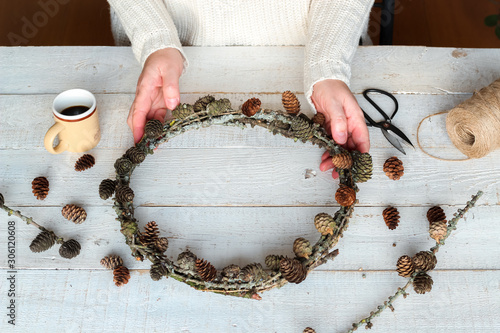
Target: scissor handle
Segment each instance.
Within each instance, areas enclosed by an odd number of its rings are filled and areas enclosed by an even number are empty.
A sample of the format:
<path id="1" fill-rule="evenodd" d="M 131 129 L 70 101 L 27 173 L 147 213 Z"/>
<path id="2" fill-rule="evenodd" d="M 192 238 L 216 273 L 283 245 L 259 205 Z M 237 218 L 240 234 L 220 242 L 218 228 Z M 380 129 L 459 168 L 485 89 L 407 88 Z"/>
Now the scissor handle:
<path id="1" fill-rule="evenodd" d="M 370 88 L 363 91 L 363 95 L 368 102 L 380 113 L 384 116 L 385 120 L 388 121 L 392 120 L 398 111 L 399 105 L 395 97 L 390 93 L 386 91 L 379 89 L 374 88 Z M 393 115 L 389 116 L 370 98 L 368 94 L 372 92 L 379 93 L 387 96 L 392 99 L 395 104 L 395 109 L 392 114 Z M 366 114 L 365 112 L 365 116 L 366 118 Z"/>

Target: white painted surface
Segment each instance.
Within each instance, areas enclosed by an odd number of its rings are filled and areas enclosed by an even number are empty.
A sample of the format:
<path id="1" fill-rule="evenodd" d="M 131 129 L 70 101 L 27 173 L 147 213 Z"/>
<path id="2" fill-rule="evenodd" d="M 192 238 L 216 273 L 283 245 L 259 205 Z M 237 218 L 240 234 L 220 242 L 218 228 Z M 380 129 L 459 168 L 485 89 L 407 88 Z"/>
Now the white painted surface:
<path id="1" fill-rule="evenodd" d="M 378 130 L 370 129 L 375 170 L 373 180 L 360 186 L 359 203 L 345 237 L 339 242 L 340 257 L 312 273 L 305 282 L 264 293 L 262 302 L 250 301 L 198 292 L 173 280 L 154 282 L 147 275 L 148 264 L 132 260 L 109 201 L 101 201 L 96 191 L 101 180 L 114 175 L 113 163 L 133 142 L 125 121 L 139 69 L 128 48 L 92 47 L 59 47 L 51 48 L 0 48 L 0 189 L 9 204 L 61 235 L 78 239 L 83 247 L 82 255 L 71 261 L 58 257 L 57 248 L 35 255 L 27 248 L 38 230 L 0 212 L 0 249 L 7 248 L 6 222 L 16 220 L 18 331 L 76 331 L 95 332 L 138 331 L 155 332 L 300 332 L 308 325 L 320 332 L 344 332 L 353 322 L 367 315 L 406 282 L 393 271 L 397 257 L 427 249 L 433 245 L 427 234 L 426 209 L 440 203 L 449 216 L 481 188 L 486 193 L 439 252 L 432 293 L 397 300 L 395 313 L 386 312 L 374 321 L 373 332 L 499 332 L 500 300 L 500 204 L 499 151 L 482 159 L 463 162 L 442 162 L 426 156 L 417 148 L 404 156 L 391 147 Z M 319 212 L 336 212 L 334 197 L 337 182 L 317 168 L 322 151 L 315 147 L 274 136 L 259 128 L 245 130 L 223 127 L 214 127 L 184 134 L 163 145 L 137 169 L 132 182 L 136 195 L 136 215 L 142 224 L 155 219 L 171 242 L 167 253 L 172 259 L 187 247 L 221 268 L 230 263 L 264 262 L 266 254 L 291 254 L 293 240 L 301 235 L 314 242 L 319 238 L 311 219 Z M 393 122 L 407 134 L 416 146 L 416 127 L 423 116 L 449 109 L 469 97 L 472 92 L 499 77 L 499 50 L 473 49 L 462 50 L 415 47 L 363 47 L 358 51 L 354 65 L 352 85 L 362 108 L 374 114 L 359 94 L 364 88 L 375 87 L 397 92 L 401 110 Z M 280 93 L 284 90 L 301 91 L 302 48 L 291 47 L 273 48 L 191 48 L 186 48 L 193 67 L 182 80 L 183 102 L 192 102 L 207 92 L 230 99 L 236 108 L 250 97 L 260 97 L 265 108 L 280 108 Z M 95 167 L 79 174 L 72 169 L 79 154 L 50 155 L 43 149 L 43 135 L 52 123 L 50 104 L 59 91 L 76 87 L 89 89 L 96 94 L 102 131 L 100 146 L 91 151 L 97 162 Z M 430 151 L 442 157 L 460 157 L 444 131 L 444 116 L 437 116 L 424 124 L 421 143 Z M 98 265 L 103 255 L 120 254 L 132 270 L 132 280 L 123 288 L 114 287 L 110 273 Z M 383 161 L 394 154 L 403 160 L 406 173 L 400 181 L 390 181 L 382 172 Z M 87 210 L 88 220 L 77 226 L 63 219 L 59 211 L 67 203 L 79 203 Z M 31 193 L 31 179 L 42 174 L 50 179 L 50 192 L 46 200 L 38 202 Z M 402 219 L 396 231 L 387 229 L 380 214 L 387 205 L 398 207 Z M 0 285 L 4 310 L 7 288 L 6 257 L 2 253 Z M 3 318 L 0 329 L 12 329 Z M 305 178 L 308 169 L 316 176 Z"/>

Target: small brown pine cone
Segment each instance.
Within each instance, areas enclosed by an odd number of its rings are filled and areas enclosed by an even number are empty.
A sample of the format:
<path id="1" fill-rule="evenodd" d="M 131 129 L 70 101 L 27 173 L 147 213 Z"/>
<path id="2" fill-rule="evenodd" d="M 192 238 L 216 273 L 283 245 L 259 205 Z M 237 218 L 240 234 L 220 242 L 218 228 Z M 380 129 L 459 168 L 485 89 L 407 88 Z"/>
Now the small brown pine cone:
<path id="1" fill-rule="evenodd" d="M 120 175 L 125 175 L 130 172 L 131 168 L 132 169 L 133 165 L 132 161 L 129 158 L 125 157 L 120 157 L 115 161 L 114 166 L 116 173 Z"/>
<path id="2" fill-rule="evenodd" d="M 86 219 L 87 215 L 85 210 L 83 208 L 73 204 L 68 204 L 62 208 L 62 216 L 68 220 L 74 222 L 75 224 L 79 224 L 83 223 Z"/>
<path id="3" fill-rule="evenodd" d="M 304 333 L 315 333 L 317 332 L 313 329 L 309 327 L 306 327 L 303 332 Z"/>
<path id="4" fill-rule="evenodd" d="M 382 214 L 385 222 L 387 226 L 390 230 L 395 230 L 398 225 L 400 216 L 398 210 L 394 207 L 389 207 L 385 209 L 384 210 Z"/>
<path id="5" fill-rule="evenodd" d="M 416 293 L 421 294 L 425 294 L 426 292 L 430 292 L 432 289 L 433 282 L 432 277 L 425 273 L 420 273 L 414 278 L 413 285 L 414 289 Z"/>
<path id="6" fill-rule="evenodd" d="M 35 197 L 39 200 L 44 200 L 46 197 L 48 193 L 49 189 L 49 183 L 47 179 L 45 177 L 41 176 L 42 177 L 36 177 L 32 182 L 32 191 Z"/>
<path id="7" fill-rule="evenodd" d="M 247 265 L 245 267 L 241 269 L 241 271 L 240 276 L 242 281 L 247 282 L 255 282 L 261 280 L 266 275 L 260 263 L 255 263 Z"/>
<path id="8" fill-rule="evenodd" d="M 155 241 L 155 246 L 158 251 L 162 253 L 164 253 L 168 248 L 168 239 L 165 237 L 161 237 L 156 240 Z"/>
<path id="9" fill-rule="evenodd" d="M 111 255 L 109 256 L 105 256 L 105 257 L 101 259 L 100 264 L 104 267 L 108 269 L 114 270 L 117 267 L 123 265 L 123 261 L 121 257 L 117 255 Z"/>
<path id="10" fill-rule="evenodd" d="M 126 151 L 125 156 L 127 158 L 134 164 L 138 164 L 142 163 L 145 159 L 146 156 L 144 151 L 141 149 L 137 147 L 131 147 Z"/>
<path id="11" fill-rule="evenodd" d="M 140 239 L 143 244 L 143 245 L 147 245 L 155 243 L 155 241 L 159 239 L 159 234 L 160 232 L 157 223 L 154 221 L 150 221 L 145 225 L 144 229 L 145 231 L 140 235 Z"/>
<path id="12" fill-rule="evenodd" d="M 249 98 L 242 106 L 242 112 L 245 116 L 250 117 L 254 115 L 260 110 L 261 102 L 258 98 Z"/>
<path id="13" fill-rule="evenodd" d="M 341 184 L 339 188 L 337 190 L 335 196 L 335 200 L 342 206 L 350 206 L 354 204 L 356 200 L 356 194 L 355 190 L 345 185 Z"/>
<path id="14" fill-rule="evenodd" d="M 62 244 L 59 250 L 59 254 L 64 258 L 71 259 L 79 255 L 80 254 L 81 246 L 76 240 L 72 239 L 70 239 Z"/>
<path id="15" fill-rule="evenodd" d="M 351 155 L 347 152 L 343 153 L 337 154 L 332 157 L 332 161 L 334 166 L 339 169 L 349 169 L 353 166 L 353 161 Z"/>
<path id="16" fill-rule="evenodd" d="M 194 112 L 197 112 L 206 111 L 208 104 L 215 101 L 215 97 L 210 95 L 208 95 L 198 99 L 194 104 L 193 106 L 194 110 Z"/>
<path id="17" fill-rule="evenodd" d="M 319 124 L 320 126 L 324 126 L 325 121 L 325 117 L 322 112 L 317 112 L 313 118 L 312 119 L 313 123 Z"/>
<path id="18" fill-rule="evenodd" d="M 130 278 L 130 273 L 127 267 L 123 266 L 119 266 L 114 269 L 113 274 L 114 276 L 113 280 L 116 286 L 119 287 L 123 286 L 123 285 L 127 284 Z"/>
<path id="19" fill-rule="evenodd" d="M 398 180 L 404 175 L 404 171 L 403 162 L 396 157 L 395 156 L 386 160 L 386 161 L 383 166 L 383 170 L 388 177 L 393 180 Z"/>
<path id="20" fill-rule="evenodd" d="M 223 280 L 228 281 L 226 280 L 233 279 L 237 279 L 240 275 L 241 270 L 239 266 L 232 264 L 223 269 L 221 273 Z"/>
<path id="21" fill-rule="evenodd" d="M 167 275 L 169 273 L 168 272 L 167 268 L 160 263 L 158 264 L 153 264 L 151 267 L 150 272 L 150 276 L 153 281 L 159 281 L 162 277 Z"/>
<path id="22" fill-rule="evenodd" d="M 442 220 L 444 221 L 436 221 L 432 222 L 429 228 L 429 233 L 431 238 L 432 238 L 438 243 L 446 236 L 447 232 L 447 224 L 446 220 Z"/>
<path id="23" fill-rule="evenodd" d="M 101 199 L 106 200 L 112 196 L 115 191 L 116 185 L 116 181 L 109 179 L 105 179 L 100 183 L 99 188 L 99 194 Z"/>
<path id="24" fill-rule="evenodd" d="M 297 257 L 304 258 L 308 259 L 310 257 L 308 256 L 312 254 L 312 246 L 311 246 L 309 241 L 303 238 L 297 238 L 294 242 L 293 246 L 293 250 Z"/>
<path id="25" fill-rule="evenodd" d="M 398 259 L 397 264 L 397 271 L 399 276 L 405 277 L 409 277 L 414 273 L 415 269 L 415 267 L 411 258 L 412 257 L 406 256 L 408 255 L 403 255 Z"/>
<path id="26" fill-rule="evenodd" d="M 194 108 L 193 106 L 189 104 L 183 103 L 184 104 L 180 104 L 173 110 L 172 111 L 172 115 L 175 119 L 181 120 L 188 117 L 193 114 L 194 114 Z"/>
<path id="27" fill-rule="evenodd" d="M 427 213 L 427 218 L 430 224 L 437 221 L 444 221 L 446 224 L 446 216 L 443 210 L 440 206 L 434 206 L 429 209 Z"/>
<path id="28" fill-rule="evenodd" d="M 197 256 L 190 251 L 188 250 L 187 250 L 181 253 L 180 253 L 177 259 L 177 265 L 181 268 L 187 270 L 195 271 L 196 269 L 196 264 Z"/>
<path id="29" fill-rule="evenodd" d="M 282 95 L 282 102 L 283 106 L 288 113 L 295 115 L 299 113 L 300 109 L 300 103 L 298 99 L 295 94 L 290 91 L 284 91 Z"/>
<path id="30" fill-rule="evenodd" d="M 76 162 L 74 167 L 76 171 L 80 172 L 90 168 L 94 166 L 95 162 L 95 158 L 91 155 L 89 154 L 85 154 L 79 158 Z"/>
<path id="31" fill-rule="evenodd" d="M 437 259 L 436 257 L 432 252 L 428 251 L 421 251 L 416 254 L 412 259 L 413 262 L 416 270 L 417 269 L 426 272 L 434 269 L 437 263 Z"/>
<path id="32" fill-rule="evenodd" d="M 301 282 L 306 278 L 307 274 L 307 270 L 303 266 L 301 262 L 296 259 L 291 259 L 284 257 L 286 258 L 281 259 L 280 264 L 280 271 L 283 277 L 289 282 L 297 284 Z"/>
<path id="33" fill-rule="evenodd" d="M 160 137 L 163 133 L 163 125 L 160 121 L 156 119 L 152 119 L 147 122 L 145 126 L 144 130 L 146 137 L 150 139 L 154 139 Z"/>
<path id="34" fill-rule="evenodd" d="M 213 265 L 211 265 L 208 261 L 200 259 L 197 259 L 195 264 L 196 266 L 196 270 L 202 279 L 202 280 L 207 281 L 207 282 L 212 281 L 216 278 L 217 274 L 217 271 Z"/>
<path id="35" fill-rule="evenodd" d="M 0 207 L 4 205 L 5 202 L 4 199 L 3 195 L 0 193 Z"/>
<path id="36" fill-rule="evenodd" d="M 314 133 L 313 127 L 311 126 L 311 122 L 308 120 L 306 116 L 301 116 L 293 117 L 291 124 L 291 131 L 292 129 L 294 135 L 299 139 L 303 141 L 307 140 L 313 137 Z"/>
<path id="37" fill-rule="evenodd" d="M 37 253 L 45 251 L 51 248 L 55 243 L 56 238 L 54 233 L 52 232 L 46 231 L 42 231 L 34 238 L 29 247 L 32 252 Z"/>
<path id="38" fill-rule="evenodd" d="M 265 259 L 265 263 L 268 268 L 272 270 L 279 270 L 280 266 L 280 262 L 283 257 L 284 259 L 284 256 L 280 255 L 267 255 Z"/>
<path id="39" fill-rule="evenodd" d="M 333 235 L 333 234 L 338 228 L 333 217 L 326 213 L 320 213 L 315 216 L 314 223 L 317 230 L 323 235 L 329 235 L 327 234 Z"/>
<path id="40" fill-rule="evenodd" d="M 129 202 L 133 201 L 134 196 L 134 192 L 133 191 L 129 186 L 125 185 L 118 185 L 116 188 L 116 192 L 115 197 L 118 202 L 123 203 Z"/>
<path id="41" fill-rule="evenodd" d="M 212 116 L 217 116 L 222 114 L 230 110 L 231 109 L 231 105 L 230 101 L 226 98 L 223 98 L 210 103 L 207 106 L 207 111 L 208 115 Z"/>

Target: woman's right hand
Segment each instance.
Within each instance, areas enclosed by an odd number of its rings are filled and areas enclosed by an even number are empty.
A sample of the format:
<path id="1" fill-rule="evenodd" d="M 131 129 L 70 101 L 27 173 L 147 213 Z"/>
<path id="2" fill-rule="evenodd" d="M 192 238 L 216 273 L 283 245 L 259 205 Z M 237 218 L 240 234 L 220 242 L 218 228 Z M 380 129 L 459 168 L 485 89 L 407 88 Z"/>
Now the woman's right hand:
<path id="1" fill-rule="evenodd" d="M 144 127 L 147 121 L 151 119 L 156 119 L 163 122 L 166 114 L 167 109 L 173 109 L 180 103 L 179 80 L 182 73 L 184 64 L 183 57 L 177 48 L 166 48 L 154 52 L 147 58 L 137 84 L 136 95 L 129 112 L 127 122 L 133 133 L 135 144 L 141 139 L 144 133 Z"/>

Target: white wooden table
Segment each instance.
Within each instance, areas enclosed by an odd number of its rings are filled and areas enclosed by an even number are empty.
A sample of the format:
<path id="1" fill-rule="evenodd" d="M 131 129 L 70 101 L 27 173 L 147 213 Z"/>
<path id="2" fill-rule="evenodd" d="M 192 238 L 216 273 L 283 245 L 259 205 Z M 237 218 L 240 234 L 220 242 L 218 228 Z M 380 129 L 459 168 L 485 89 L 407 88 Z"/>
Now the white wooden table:
<path id="1" fill-rule="evenodd" d="M 434 242 L 428 238 L 426 212 L 432 205 L 440 204 L 450 216 L 481 188 L 485 193 L 438 254 L 438 265 L 431 274 L 434 280 L 433 292 L 423 295 L 411 294 L 395 303 L 396 312 L 387 311 L 374 321 L 372 332 L 500 332 L 500 167 L 500 150 L 482 159 L 463 162 L 445 162 L 432 159 L 416 149 L 405 156 L 394 150 L 378 130 L 370 130 L 374 165 L 374 179 L 360 186 L 359 203 L 344 238 L 339 242 L 339 258 L 311 273 L 303 283 L 263 293 L 261 302 L 198 292 L 172 279 L 153 282 L 148 275 L 149 264 L 134 261 L 116 222 L 111 200 L 102 201 L 97 194 L 100 180 L 114 175 L 113 162 L 134 142 L 125 121 L 140 70 L 129 48 L 105 47 L 41 47 L 33 48 L 0 48 L 0 190 L 8 204 L 63 236 L 79 240 L 83 253 L 72 261 L 60 258 L 56 248 L 35 255 L 27 249 L 38 230 L 0 211 L 0 261 L 1 331 L 42 332 L 301 332 L 308 325 L 320 332 L 344 332 L 407 282 L 394 271 L 398 257 L 430 248 Z M 171 242 L 167 255 L 173 259 L 187 247 L 220 269 L 231 263 L 243 265 L 256 261 L 263 263 L 267 253 L 290 255 L 293 240 L 301 235 L 315 242 L 319 236 L 312 222 L 316 213 L 337 211 L 334 195 L 338 182 L 319 170 L 321 149 L 273 135 L 261 128 L 245 129 L 215 127 L 187 133 L 162 146 L 135 171 L 132 183 L 135 193 L 136 215 L 142 224 L 155 219 Z M 360 47 L 353 64 L 352 88 L 362 107 L 370 108 L 360 95 L 364 88 L 375 87 L 395 93 L 401 105 L 394 122 L 416 143 L 416 129 L 421 117 L 448 109 L 471 96 L 472 92 L 500 77 L 500 50 L 411 47 Z M 301 47 L 249 47 L 212 48 L 186 47 L 192 68 L 181 80 L 182 102 L 192 102 L 207 93 L 229 98 L 236 108 L 251 96 L 261 98 L 264 107 L 280 109 L 281 91 L 302 91 L 302 51 Z M 102 133 L 100 145 L 91 151 L 97 162 L 94 168 L 77 174 L 72 167 L 80 154 L 66 153 L 51 156 L 43 147 L 43 136 L 52 123 L 51 102 L 58 92 L 76 87 L 91 90 L 97 97 Z M 7 222 L 16 220 L 16 329 L 7 323 Z M 432 152 L 445 157 L 460 157 L 445 133 L 443 115 L 423 124 L 422 144 Z M 131 281 L 121 289 L 114 286 L 111 272 L 100 267 L 99 260 L 107 254 L 120 254 L 131 271 Z M 383 161 L 394 154 L 404 161 L 405 175 L 400 181 L 390 181 L 382 171 Z M 59 211 L 67 202 L 84 206 L 89 216 L 81 226 L 64 220 Z M 44 201 L 37 201 L 31 192 L 31 179 L 45 175 L 50 181 L 50 193 Z M 389 204 L 398 208 L 402 217 L 398 229 L 390 231 L 384 224 L 381 213 Z M 301 93 L 302 106 L 308 107 Z"/>

